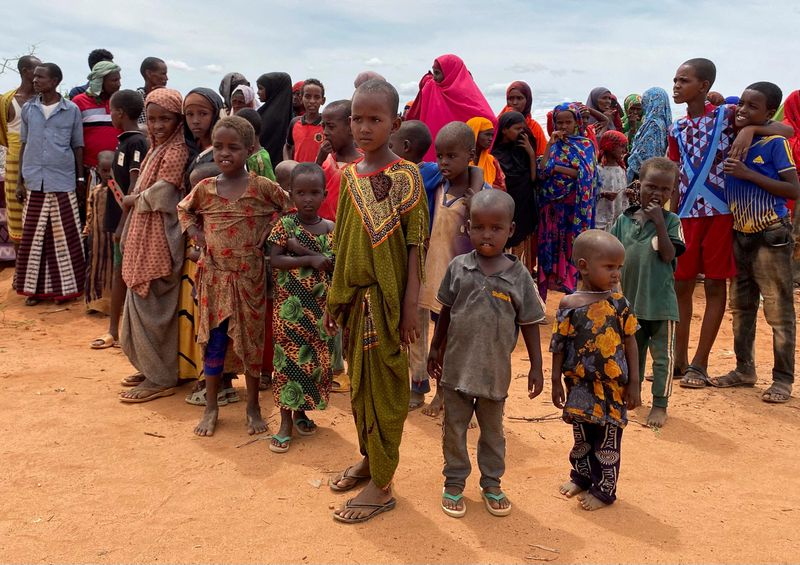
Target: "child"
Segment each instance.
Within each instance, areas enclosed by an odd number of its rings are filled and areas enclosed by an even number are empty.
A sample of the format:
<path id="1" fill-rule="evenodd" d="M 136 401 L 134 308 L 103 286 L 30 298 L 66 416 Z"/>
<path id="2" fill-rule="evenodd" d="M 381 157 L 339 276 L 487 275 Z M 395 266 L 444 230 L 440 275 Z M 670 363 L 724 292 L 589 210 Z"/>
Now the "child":
<path id="1" fill-rule="evenodd" d="M 210 436 L 214 433 L 218 417 L 217 393 L 226 358 L 231 369 L 245 374 L 248 398 L 246 411 L 248 434 L 264 433 L 268 427 L 261 415 L 258 397 L 259 379 L 263 354 L 265 305 L 265 272 L 264 257 L 261 250 L 273 212 L 282 212 L 288 204 L 287 196 L 274 182 L 246 171 L 245 164 L 255 145 L 255 131 L 245 119 L 234 116 L 220 119 L 212 133 L 214 160 L 222 172 L 218 177 L 202 180 L 177 207 L 182 229 L 195 241 L 201 252 L 197 270 L 198 328 L 198 341 L 204 348 L 203 362 L 207 393 L 205 413 L 193 432 L 200 436 Z"/>
<path id="2" fill-rule="evenodd" d="M 573 294 L 564 296 L 559 304 L 550 349 L 553 354 L 552 381 L 552 400 L 555 407 L 563 409 L 563 420 L 572 424 L 575 444 L 568 457 L 572 466 L 569 481 L 561 485 L 560 492 L 569 498 L 588 490 L 587 494 L 577 497 L 585 510 L 595 510 L 615 502 L 619 470 L 622 432 L 627 423 L 627 410 L 640 406 L 639 366 L 636 339 L 637 321 L 625 296 L 613 291 L 620 281 L 620 270 L 625 260 L 625 250 L 621 243 L 608 232 L 593 229 L 583 232 L 574 241 L 573 258 L 580 272 L 580 287 Z M 562 373 L 566 383 L 566 395 L 561 381 Z"/>
<path id="3" fill-rule="evenodd" d="M 275 167 L 274 172 L 276 177 L 276 181 L 284 191 L 291 195 L 291 176 L 294 169 L 299 163 L 293 160 L 284 160 Z"/>
<path id="4" fill-rule="evenodd" d="M 510 358 L 521 329 L 531 365 L 528 375 L 529 399 L 538 396 L 543 388 L 542 361 L 538 323 L 545 318 L 544 306 L 538 295 L 531 275 L 515 256 L 502 253 L 513 230 L 514 200 L 502 191 L 489 190 L 478 193 L 471 199 L 469 236 L 474 250 L 452 260 L 442 280 L 437 297 L 441 305 L 441 313 L 431 345 L 428 364 L 430 373 L 440 385 L 436 390 L 444 390 L 445 405 L 443 443 L 445 480 L 441 503 L 444 512 L 453 517 L 464 517 L 463 492 L 470 468 L 466 439 L 468 425 L 474 413 L 479 422 L 478 463 L 481 473 L 481 495 L 488 513 L 497 516 L 507 516 L 511 511 L 511 503 L 501 489 L 500 481 L 505 469 L 505 439 L 503 431 L 503 413 L 511 378 Z M 492 339 L 484 339 L 486 329 Z"/>
<path id="5" fill-rule="evenodd" d="M 339 100 L 328 104 L 322 114 L 324 141 L 320 146 L 316 161 L 322 168 L 326 178 L 326 186 L 327 194 L 319 212 L 320 216 L 331 221 L 335 220 L 340 187 L 342 169 L 348 164 L 360 159 L 363 155 L 358 149 L 355 144 L 349 122 L 351 113 L 351 102 L 347 100 Z"/>
<path id="6" fill-rule="evenodd" d="M 711 384 L 718 387 L 753 386 L 757 381 L 754 353 L 756 321 L 761 296 L 763 296 L 764 313 L 773 333 L 773 359 L 772 384 L 762 395 L 762 400 L 771 403 L 784 403 L 789 401 L 793 384 L 796 346 L 796 322 L 792 283 L 792 225 L 786 201 L 800 197 L 800 184 L 789 144 L 785 138 L 777 136 L 756 137 L 743 161 L 731 158 L 724 161 L 727 200 L 733 217 L 734 237 L 733 249 L 737 271 L 731 286 L 731 309 L 733 317 L 734 347 L 736 358 L 736 369 L 723 376 L 710 379 Z M 735 117 L 736 127 L 763 126 L 772 117 L 781 102 L 782 92 L 775 84 L 759 81 L 747 87 L 740 98 Z"/>
<path id="7" fill-rule="evenodd" d="M 110 151 L 101 151 L 98 155 L 97 171 L 100 181 L 89 193 L 87 203 L 87 223 L 83 230 L 83 235 L 89 238 L 89 268 L 87 274 L 85 299 L 88 312 L 96 311 L 109 315 L 113 270 L 113 240 L 111 234 L 107 233 L 104 228 L 106 201 L 110 198 L 108 185 L 111 178 L 114 152 Z"/>
<path id="8" fill-rule="evenodd" d="M 435 145 L 438 166 L 443 178 L 434 195 L 434 211 L 429 245 L 425 263 L 425 279 L 420 288 L 419 307 L 430 312 L 436 322 L 442 306 L 437 300 L 437 293 L 451 261 L 457 256 L 474 250 L 467 229 L 468 202 L 474 191 L 470 185 L 470 164 L 475 157 L 474 136 L 470 127 L 462 122 L 451 122 L 443 127 L 437 135 Z M 424 414 L 433 417 L 437 417 L 442 408 L 444 399 L 442 388 L 437 387 L 437 392 L 430 405 L 423 410 Z M 483 189 L 492 189 L 488 184 L 484 184 Z"/>
<path id="9" fill-rule="evenodd" d="M 257 176 L 262 176 L 271 180 L 275 181 L 275 176 L 269 154 L 261 145 L 259 139 L 261 127 L 261 118 L 257 112 L 251 108 L 244 108 L 235 113 L 249 122 L 256 132 L 256 139 L 254 153 L 248 157 L 246 164 L 248 172 L 255 172 Z"/>
<path id="10" fill-rule="evenodd" d="M 139 176 L 140 166 L 148 150 L 147 137 L 139 130 L 139 118 L 144 110 L 144 102 L 139 92 L 132 90 L 119 90 L 110 98 L 110 108 L 112 123 L 114 127 L 123 131 L 119 136 L 118 146 L 114 154 L 112 168 L 113 177 L 109 185 L 110 193 L 106 201 L 105 217 L 103 229 L 113 236 L 113 270 L 109 326 L 108 333 L 92 341 L 91 345 L 92 349 L 102 349 L 118 345 L 119 335 L 119 323 L 127 289 L 122 276 L 122 254 L 120 248 L 120 239 L 127 214 L 123 213 L 122 204 L 123 199 L 135 186 Z"/>
<path id="11" fill-rule="evenodd" d="M 698 58 L 686 61 L 677 70 L 674 78 L 673 99 L 676 104 L 687 103 L 687 116 L 676 121 L 671 127 L 668 142 L 668 157 L 679 165 L 681 173 L 678 193 L 672 204 L 672 209 L 681 219 L 687 249 L 679 262 L 675 275 L 680 318 L 676 333 L 675 373 L 683 376 L 680 385 L 687 388 L 704 388 L 707 384 L 708 359 L 724 315 L 727 291 L 726 279 L 732 278 L 736 271 L 733 255 L 733 221 L 726 201 L 724 161 L 727 157 L 742 158 L 751 144 L 753 135 L 792 135 L 792 128 L 779 123 L 744 126 L 734 141 L 734 105 L 715 107 L 705 99 L 716 78 L 716 67 L 710 60 Z M 697 276 L 701 273 L 705 275 L 706 306 L 696 351 L 692 363 L 688 363 L 688 345 L 692 316 L 693 294 Z"/>
<path id="12" fill-rule="evenodd" d="M 483 171 L 485 181 L 493 187 L 505 191 L 505 176 L 501 167 L 497 159 L 491 152 L 492 144 L 494 140 L 495 130 L 494 125 L 490 120 L 480 117 L 475 117 L 466 122 L 468 126 L 472 129 L 475 139 L 475 149 L 476 155 L 473 160 L 473 164 L 478 167 Z"/>
<path id="13" fill-rule="evenodd" d="M 303 115 L 294 117 L 290 123 L 284 153 L 284 159 L 291 159 L 301 162 L 315 162 L 324 137 L 320 108 L 325 102 L 325 93 L 323 84 L 319 80 L 311 78 L 304 81 L 302 89 L 302 100 L 305 111 Z"/>
<path id="14" fill-rule="evenodd" d="M 614 130 L 608 130 L 601 135 L 599 142 L 600 152 L 599 150 L 600 163 L 598 169 L 600 185 L 595 214 L 595 228 L 600 229 L 610 229 L 614 222 L 624 210 L 628 208 L 628 201 L 625 191 L 627 186 L 624 157 L 627 151 L 627 138 L 622 132 Z"/>
<path id="15" fill-rule="evenodd" d="M 342 187 L 337 212 L 335 247 L 337 258 L 324 319 L 324 328 L 332 337 L 342 326 L 352 388 L 351 401 L 363 459 L 331 480 L 330 487 L 337 492 L 352 490 L 362 480 L 369 480 L 365 490 L 334 512 L 334 519 L 347 523 L 362 522 L 395 507 L 391 484 L 399 459 L 399 448 L 409 403 L 408 362 L 405 347 L 420 337 L 417 303 L 424 256 L 421 248 L 428 236 L 428 211 L 422 180 L 416 165 L 398 158 L 388 147 L 390 135 L 401 125 L 398 116 L 399 98 L 396 89 L 385 81 L 374 79 L 363 83 L 353 95 L 351 125 L 355 141 L 364 152 L 364 159 L 348 166 L 343 173 Z"/>
<path id="16" fill-rule="evenodd" d="M 685 250 L 679 218 L 662 207 L 671 197 L 677 183 L 678 171 L 674 163 L 664 157 L 654 157 L 645 162 L 640 170 L 641 206 L 628 207 L 609 231 L 623 244 L 626 251 L 626 260 L 622 270 L 622 290 L 632 305 L 640 326 L 636 333 L 640 375 L 644 374 L 648 347 L 653 358 L 652 407 L 647 419 L 647 426 L 659 428 L 666 422 L 668 401 L 672 391 L 675 327 L 678 320 L 678 309 L 674 286 L 675 259 Z"/>
<path id="17" fill-rule="evenodd" d="M 547 138 L 540 124 L 531 115 L 533 100 L 531 87 L 525 81 L 515 81 L 510 83 L 506 90 L 506 106 L 502 109 L 498 118 L 503 114 L 510 111 L 515 111 L 523 114 L 528 129 L 532 134 L 531 143 L 538 157 L 542 155 L 547 142 Z"/>
<path id="18" fill-rule="evenodd" d="M 334 223 L 319 216 L 318 211 L 325 197 L 325 178 L 322 169 L 314 163 L 301 163 L 292 171 L 292 199 L 298 211 L 282 217 L 269 236 L 271 265 L 274 274 L 275 306 L 273 329 L 275 338 L 272 386 L 275 404 L 280 407 L 281 423 L 278 433 L 273 435 L 269 449 L 276 453 L 285 453 L 289 448 L 293 426 L 301 436 L 313 435 L 317 429 L 316 424 L 306 416 L 306 410 L 326 409 L 331 386 L 331 359 L 333 340 L 321 330 L 322 317 L 333 264 L 332 242 Z"/>

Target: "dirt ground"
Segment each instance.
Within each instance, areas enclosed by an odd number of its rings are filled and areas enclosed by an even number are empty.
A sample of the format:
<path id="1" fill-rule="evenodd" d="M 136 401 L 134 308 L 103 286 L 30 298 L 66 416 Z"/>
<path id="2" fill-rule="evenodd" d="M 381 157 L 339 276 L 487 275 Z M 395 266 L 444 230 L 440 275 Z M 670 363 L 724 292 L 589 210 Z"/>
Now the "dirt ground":
<path id="1" fill-rule="evenodd" d="M 123 405 L 116 399 L 120 379 L 132 371 L 120 349 L 92 351 L 87 344 L 106 330 L 105 318 L 86 315 L 78 301 L 65 308 L 48 302 L 29 309 L 10 288 L 11 270 L 0 274 L 0 552 L 0 562 L 82 562 L 255 563 L 259 562 L 356 563 L 715 562 L 798 562 L 800 520 L 800 478 L 798 468 L 800 405 L 796 398 L 781 407 L 764 404 L 758 397 L 770 378 L 771 334 L 762 317 L 757 345 L 760 381 L 755 389 L 687 390 L 675 386 L 666 427 L 658 432 L 642 426 L 651 396 L 645 385 L 644 403 L 626 428 L 618 503 L 591 514 L 558 495 L 558 485 L 566 479 L 572 428 L 560 421 L 525 422 L 512 417 L 544 417 L 557 413 L 550 402 L 549 369 L 545 368 L 545 391 L 537 400 L 527 400 L 525 379 L 514 379 L 507 407 L 507 470 L 503 484 L 515 508 L 509 518 L 494 518 L 486 512 L 479 498 L 477 468 L 466 485 L 467 516 L 456 521 L 440 511 L 441 474 L 440 423 L 417 412 L 408 415 L 396 483 L 397 510 L 355 527 L 333 522 L 330 509 L 347 499 L 327 489 L 328 477 L 356 460 L 357 444 L 346 396 L 334 394 L 329 409 L 314 416 L 321 429 L 314 437 L 296 439 L 287 455 L 269 453 L 266 441 L 247 442 L 243 402 L 222 408 L 220 424 L 213 438 L 197 438 L 191 431 L 202 410 L 184 403 L 187 385 L 175 396 L 140 405 Z M 712 375 L 734 367 L 730 317 L 726 317 L 712 359 Z M 274 433 L 279 419 L 269 394 L 263 394 L 262 406 Z M 513 356 L 514 374 L 527 371 L 522 342 Z M 702 290 L 696 298 L 696 312 L 702 308 Z M 549 336 L 542 331 L 543 351 Z M 478 431 L 469 433 L 473 447 Z"/>

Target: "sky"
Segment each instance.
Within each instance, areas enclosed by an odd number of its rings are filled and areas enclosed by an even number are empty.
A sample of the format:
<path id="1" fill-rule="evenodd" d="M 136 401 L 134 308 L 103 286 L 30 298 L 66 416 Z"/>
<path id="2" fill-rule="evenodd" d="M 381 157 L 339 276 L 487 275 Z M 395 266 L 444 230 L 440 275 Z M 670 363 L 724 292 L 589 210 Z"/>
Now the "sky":
<path id="1" fill-rule="evenodd" d="M 751 82 L 766 80 L 777 83 L 786 94 L 800 87 L 800 67 L 796 59 L 800 44 L 795 24 L 800 18 L 800 3 L 796 0 L 728 0 L 723 3 L 704 0 L 612 1 L 605 0 L 544 2 L 536 0 L 485 1 L 461 0 L 349 0 L 306 2 L 283 0 L 228 0 L 224 3 L 205 0 L 134 0 L 122 3 L 75 0 L 68 2 L 28 0 L 14 4 L 13 25 L 6 24 L 0 37 L 0 57 L 13 57 L 27 53 L 33 44 L 40 59 L 56 63 L 63 69 L 65 89 L 86 82 L 88 51 L 102 47 L 111 51 L 122 68 L 123 89 L 142 85 L 139 66 L 144 56 L 157 56 L 169 63 L 169 86 L 184 92 L 202 85 L 216 90 L 224 73 L 238 70 L 254 84 L 259 75 L 273 71 L 287 71 L 295 81 L 315 76 L 325 84 L 328 101 L 352 96 L 352 80 L 359 71 L 374 69 L 397 87 L 403 101 L 414 99 L 419 80 L 439 54 L 454 53 L 462 58 L 495 111 L 503 108 L 506 85 L 513 80 L 526 80 L 533 88 L 535 114 L 540 115 L 566 99 L 585 101 L 591 88 L 605 85 L 622 100 L 626 95 L 659 85 L 670 92 L 674 72 L 685 59 L 704 56 L 715 61 L 719 74 L 713 90 L 736 96 Z M 0 76 L 0 92 L 16 86 L 19 77 L 8 70 Z"/>

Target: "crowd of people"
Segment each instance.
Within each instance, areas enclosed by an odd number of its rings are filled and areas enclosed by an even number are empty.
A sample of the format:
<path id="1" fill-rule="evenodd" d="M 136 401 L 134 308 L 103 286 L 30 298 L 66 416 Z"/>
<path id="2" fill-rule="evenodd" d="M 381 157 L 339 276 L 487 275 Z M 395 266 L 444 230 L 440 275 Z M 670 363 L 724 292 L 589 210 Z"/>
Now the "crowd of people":
<path id="1" fill-rule="evenodd" d="M 150 56 L 140 66 L 143 88 L 121 89 L 121 69 L 105 49 L 90 53 L 88 82 L 61 95 L 62 70 L 31 55 L 18 59 L 20 86 L 1 97 L 0 143 L 5 149 L 5 204 L 0 259 L 16 259 L 13 286 L 28 305 L 84 299 L 87 310 L 108 313 L 108 331 L 86 346 L 96 349 L 120 347 L 138 372 L 122 379 L 121 402 L 141 403 L 172 395 L 181 383 L 194 382 L 185 401 L 205 408 L 193 433 L 214 435 L 221 406 L 241 400 L 233 380 L 245 376 L 247 433 L 267 433 L 258 393 L 270 389 L 281 417 L 268 450 L 286 454 L 294 439 L 318 432 L 310 412 L 327 408 L 331 393 L 349 393 L 361 458 L 329 482 L 335 493 L 365 488 L 332 514 L 339 522 L 360 523 L 395 507 L 391 486 L 406 418 L 411 409 L 443 418 L 444 486 L 440 508 L 453 518 L 465 515 L 464 487 L 471 470 L 466 431 L 477 424 L 481 498 L 489 514 L 505 517 L 513 506 L 500 486 L 505 467 L 504 408 L 511 380 L 511 356 L 521 333 L 530 367 L 526 380 L 530 399 L 544 391 L 540 334 L 549 290 L 562 293 L 552 325 L 552 401 L 573 429 L 569 479 L 559 489 L 589 511 L 614 503 L 619 475 L 621 441 L 628 411 L 640 405 L 643 381 L 652 380 L 652 404 L 646 423 L 664 427 L 674 378 L 685 388 L 752 386 L 757 382 L 754 347 L 760 304 L 774 335 L 772 384 L 760 396 L 767 403 L 789 402 L 794 378 L 795 325 L 791 269 L 798 258 L 791 213 L 800 192 L 800 90 L 786 97 L 775 83 L 757 82 L 728 99 L 712 90 L 717 68 L 707 59 L 691 59 L 676 67 L 671 100 L 686 105 L 686 115 L 673 120 L 668 92 L 657 86 L 620 99 L 605 87 L 592 89 L 585 102 L 563 102 L 549 111 L 545 128 L 532 118 L 533 90 L 523 80 L 509 83 L 504 109 L 496 116 L 462 59 L 449 53 L 435 59 L 414 100 L 401 107 L 397 90 L 375 71 L 357 75 L 352 98 L 327 102 L 324 83 L 314 77 L 293 84 L 287 72 L 267 72 L 252 83 L 238 72 L 225 75 L 217 91 L 201 86 L 183 94 L 169 87 L 166 62 Z M 709 357 L 726 309 L 729 282 L 736 368 L 725 375 L 708 376 Z M 693 358 L 688 360 L 693 291 L 702 280 L 707 301 Z"/>

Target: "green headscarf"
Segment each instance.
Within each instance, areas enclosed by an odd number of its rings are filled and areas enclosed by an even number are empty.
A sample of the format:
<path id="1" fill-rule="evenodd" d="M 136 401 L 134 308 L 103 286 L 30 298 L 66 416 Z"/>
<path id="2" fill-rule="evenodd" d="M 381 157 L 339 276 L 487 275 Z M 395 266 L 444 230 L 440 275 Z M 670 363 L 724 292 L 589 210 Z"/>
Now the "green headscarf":
<path id="1" fill-rule="evenodd" d="M 109 74 L 114 72 L 118 72 L 122 69 L 117 65 L 110 61 L 101 61 L 96 63 L 88 76 L 89 84 L 86 93 L 91 96 L 98 97 L 102 92 L 104 78 Z"/>
<path id="2" fill-rule="evenodd" d="M 624 110 L 624 116 L 622 120 L 623 126 L 623 131 L 628 134 L 631 126 L 629 120 L 629 116 L 630 108 L 634 105 L 638 105 L 641 109 L 642 101 L 640 94 L 629 94 L 624 100 L 623 108 Z M 635 133 L 635 129 L 631 134 L 631 138 Z"/>

